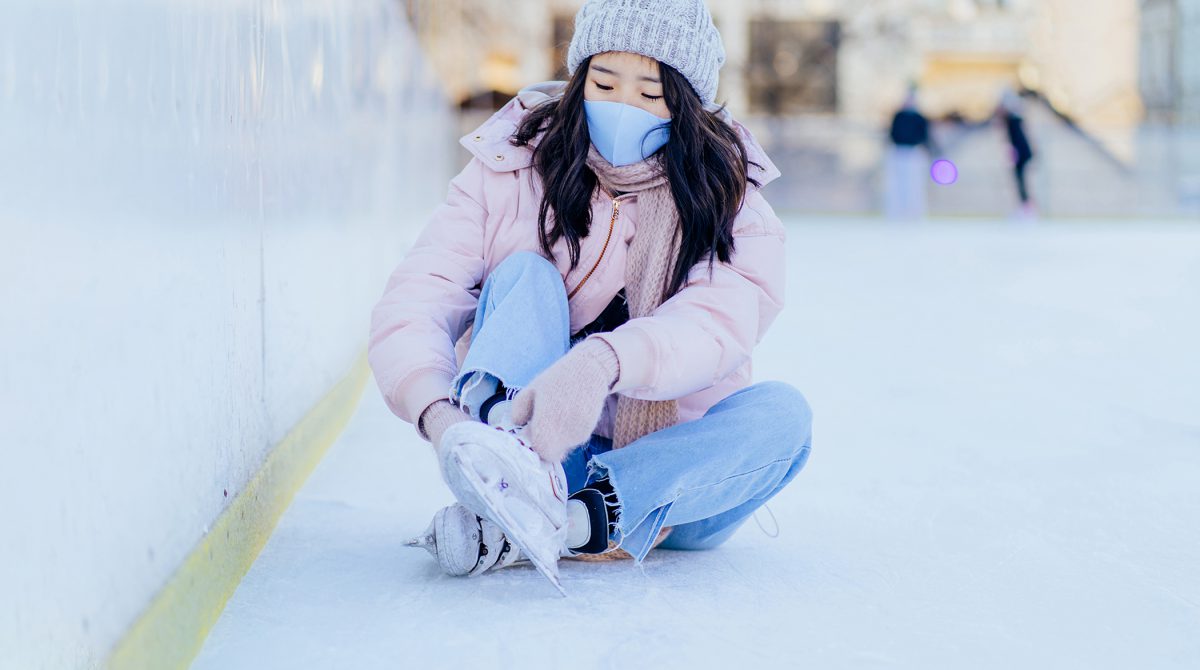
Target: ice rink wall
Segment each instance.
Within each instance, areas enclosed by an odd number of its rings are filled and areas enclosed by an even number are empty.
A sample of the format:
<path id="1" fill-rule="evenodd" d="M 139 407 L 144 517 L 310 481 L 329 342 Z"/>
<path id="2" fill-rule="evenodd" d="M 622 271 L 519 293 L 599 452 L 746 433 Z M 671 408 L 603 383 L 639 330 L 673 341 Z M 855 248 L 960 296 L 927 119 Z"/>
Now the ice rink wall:
<path id="1" fill-rule="evenodd" d="M 343 381 L 339 403 L 353 402 L 346 389 L 360 388 L 369 311 L 389 271 L 429 210 L 443 197 L 453 168 L 451 119 L 441 90 L 423 63 L 400 2 L 393 0 L 86 0 L 3 0 L 0 8 L 0 444 L 0 668 L 102 666 L 155 599 L 205 544 L 227 509 L 270 491 L 273 474 L 261 476 L 264 464 L 289 433 Z"/>

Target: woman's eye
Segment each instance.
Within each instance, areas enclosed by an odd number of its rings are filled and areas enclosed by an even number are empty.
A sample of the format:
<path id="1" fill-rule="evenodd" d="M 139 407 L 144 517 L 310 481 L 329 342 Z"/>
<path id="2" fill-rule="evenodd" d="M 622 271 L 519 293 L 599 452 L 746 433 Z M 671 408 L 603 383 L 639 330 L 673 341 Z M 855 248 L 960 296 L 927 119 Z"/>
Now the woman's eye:
<path id="1" fill-rule="evenodd" d="M 662 99 L 663 96 L 659 95 L 660 96 L 653 96 L 646 94 L 642 94 L 643 97 L 647 99 L 652 101 L 656 101 Z"/>
<path id="2" fill-rule="evenodd" d="M 613 86 L 607 86 L 597 83 L 599 82 L 594 82 L 597 87 L 601 90 L 605 91 L 609 91 L 613 90 Z"/>

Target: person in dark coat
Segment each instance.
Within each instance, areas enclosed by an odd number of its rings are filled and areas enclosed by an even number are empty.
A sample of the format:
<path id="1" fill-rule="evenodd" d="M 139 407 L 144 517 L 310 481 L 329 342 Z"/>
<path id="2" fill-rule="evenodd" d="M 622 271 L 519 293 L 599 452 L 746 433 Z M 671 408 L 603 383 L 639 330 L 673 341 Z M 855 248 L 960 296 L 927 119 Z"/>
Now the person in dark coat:
<path id="1" fill-rule="evenodd" d="M 1006 91 L 1002 99 L 998 114 L 1005 127 L 1007 138 L 1012 148 L 1013 168 L 1017 190 L 1023 214 L 1030 213 L 1033 208 L 1027 182 L 1026 169 L 1034 156 L 1030 143 L 1025 131 L 1020 97 L 1012 91 Z"/>
<path id="2" fill-rule="evenodd" d="M 926 217 L 926 174 L 930 165 L 931 154 L 935 152 L 928 120 L 917 108 L 916 87 L 911 87 L 902 106 L 894 115 L 890 127 L 889 136 L 892 145 L 886 158 L 884 208 L 887 218 L 897 220 L 918 220 Z"/>

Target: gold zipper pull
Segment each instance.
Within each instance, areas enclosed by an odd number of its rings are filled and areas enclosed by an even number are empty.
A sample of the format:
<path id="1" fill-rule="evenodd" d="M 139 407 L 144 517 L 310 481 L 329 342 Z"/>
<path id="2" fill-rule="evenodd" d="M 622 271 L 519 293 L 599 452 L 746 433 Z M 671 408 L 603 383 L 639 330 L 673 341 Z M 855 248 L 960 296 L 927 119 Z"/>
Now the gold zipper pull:
<path id="1" fill-rule="evenodd" d="M 610 226 L 599 256 L 592 267 L 584 277 L 568 295 L 568 300 L 574 297 L 596 270 L 604 256 L 612 236 L 616 221 L 619 215 L 620 201 L 621 196 L 613 199 L 613 211 L 610 220 Z"/>

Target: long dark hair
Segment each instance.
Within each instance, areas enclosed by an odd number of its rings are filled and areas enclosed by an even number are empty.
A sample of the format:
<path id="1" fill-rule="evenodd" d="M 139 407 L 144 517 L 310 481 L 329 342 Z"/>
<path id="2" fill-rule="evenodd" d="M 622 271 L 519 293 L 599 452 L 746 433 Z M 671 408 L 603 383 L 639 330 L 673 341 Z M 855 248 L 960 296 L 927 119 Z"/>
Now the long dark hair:
<path id="1" fill-rule="evenodd" d="M 745 196 L 748 181 L 757 187 L 761 184 L 749 177 L 747 151 L 736 131 L 715 112 L 706 110 L 686 79 L 675 69 L 660 62 L 660 72 L 665 100 L 671 116 L 669 141 L 651 159 L 663 162 L 681 223 L 679 252 L 664 288 L 663 301 L 682 288 L 692 267 L 706 258 L 711 272 L 714 261 L 728 262 L 734 249 L 733 224 Z M 558 239 L 566 238 L 572 270 L 579 264 L 580 239 L 587 236 L 591 225 L 591 200 L 598 183 L 595 175 L 586 164 L 590 139 L 583 103 L 590 57 L 580 64 L 561 97 L 536 106 L 522 121 L 510 141 L 514 146 L 530 146 L 539 133 L 542 137 L 533 148 L 533 166 L 543 183 L 544 196 L 539 209 L 540 246 L 548 256 Z"/>

